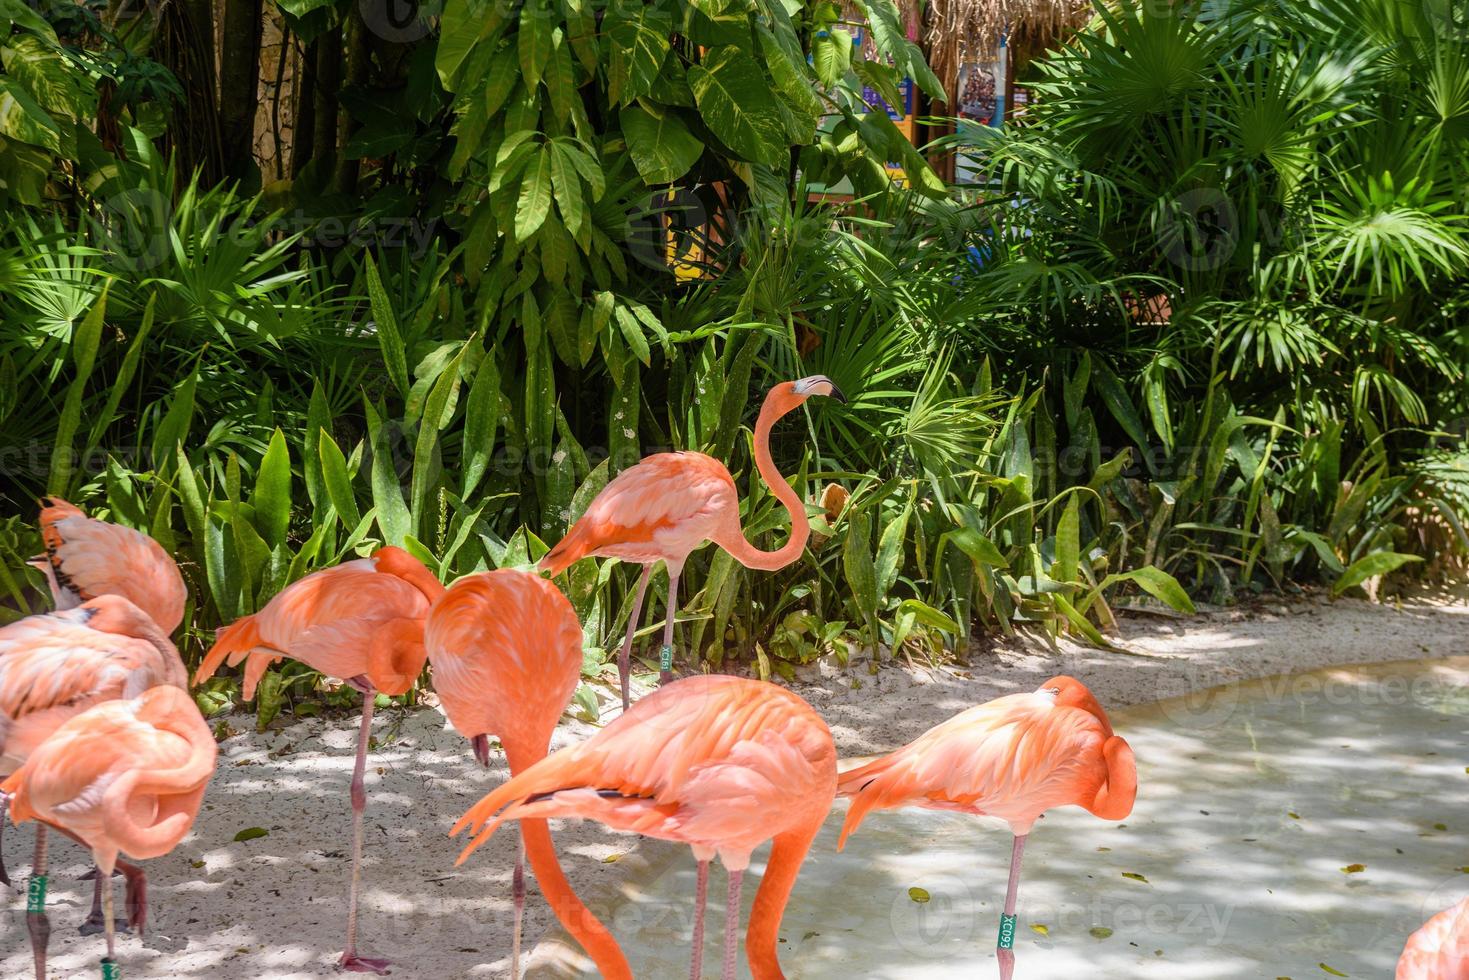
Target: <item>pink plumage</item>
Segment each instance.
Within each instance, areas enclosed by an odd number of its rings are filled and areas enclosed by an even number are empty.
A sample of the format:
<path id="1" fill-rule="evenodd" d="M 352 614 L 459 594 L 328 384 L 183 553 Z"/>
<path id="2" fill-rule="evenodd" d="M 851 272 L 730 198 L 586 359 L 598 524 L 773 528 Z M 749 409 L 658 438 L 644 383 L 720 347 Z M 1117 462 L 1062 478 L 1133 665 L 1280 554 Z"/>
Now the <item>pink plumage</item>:
<path id="1" fill-rule="evenodd" d="M 1435 915 L 1409 937 L 1396 969 L 1395 980 L 1469 980 L 1469 897 Z"/>
<path id="2" fill-rule="evenodd" d="M 66 608 L 103 594 L 122 595 L 149 615 L 165 633 L 172 634 L 182 621 L 188 593 L 176 562 L 154 539 L 134 529 L 87 517 L 79 508 L 57 497 L 44 499 L 39 521 L 47 553 L 44 568 L 59 608 Z"/>

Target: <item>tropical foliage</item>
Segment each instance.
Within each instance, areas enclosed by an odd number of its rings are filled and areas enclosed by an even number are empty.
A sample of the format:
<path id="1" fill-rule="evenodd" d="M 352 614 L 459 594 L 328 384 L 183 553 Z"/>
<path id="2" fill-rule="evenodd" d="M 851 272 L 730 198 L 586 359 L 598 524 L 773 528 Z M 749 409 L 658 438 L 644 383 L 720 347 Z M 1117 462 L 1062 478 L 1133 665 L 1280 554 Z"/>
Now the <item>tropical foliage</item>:
<path id="1" fill-rule="evenodd" d="M 762 391 L 780 378 L 827 373 L 851 403 L 813 405 L 776 430 L 775 458 L 808 502 L 816 532 L 804 558 L 778 574 L 750 573 L 713 548 L 697 553 L 683 575 L 679 641 L 685 669 L 752 669 L 766 676 L 865 647 L 904 657 L 946 657 L 985 631 L 1025 630 L 1104 644 L 1121 606 L 1169 612 L 1263 588 L 1377 589 L 1384 575 L 1431 557 L 1441 572 L 1465 554 L 1464 393 L 1469 75 L 1464 26 L 1417 0 L 1108 5 L 1078 38 L 1033 66 L 1036 102 L 1019 127 L 960 131 L 935 149 L 970 155 L 986 183 L 948 189 L 882 110 L 904 77 L 941 93 L 889 0 L 867 0 L 858 26 L 832 4 L 569 0 L 508 5 L 454 0 L 418 29 L 373 34 L 370 5 L 281 2 L 276 12 L 314 70 L 296 103 L 293 158 L 263 165 L 198 121 L 237 114 L 226 78 L 202 83 L 175 24 L 1 5 L 0 137 L 0 456 L 4 461 L 1 583 L 11 617 L 40 606 L 33 501 L 49 491 L 151 533 L 181 558 L 193 597 L 182 645 L 195 658 L 218 625 L 257 608 L 296 577 L 387 542 L 407 546 L 442 577 L 536 560 L 618 470 L 657 448 L 701 449 L 727 461 L 740 484 L 748 533 L 768 548 L 784 537 L 787 516 L 753 471 L 748 427 Z M 589 683 L 628 617 L 635 570 L 584 561 L 562 581 L 586 627 Z M 315 674 L 290 666 L 261 686 L 261 718 L 331 702 Z M 222 679 L 200 696 L 211 709 L 232 703 L 233 683 Z M 812 187 L 849 190 L 853 204 L 811 193 Z M 578 699 L 596 712 L 595 682 Z"/>

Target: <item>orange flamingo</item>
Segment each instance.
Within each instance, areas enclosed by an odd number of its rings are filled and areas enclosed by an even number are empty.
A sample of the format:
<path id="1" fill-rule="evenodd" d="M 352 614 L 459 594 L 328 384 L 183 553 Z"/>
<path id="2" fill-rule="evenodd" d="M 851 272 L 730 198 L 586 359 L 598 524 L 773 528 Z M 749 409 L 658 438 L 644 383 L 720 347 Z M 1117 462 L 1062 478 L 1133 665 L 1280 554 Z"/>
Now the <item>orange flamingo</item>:
<path id="1" fill-rule="evenodd" d="M 746 955 L 755 980 L 783 980 L 776 953 L 777 929 L 802 863 L 830 808 L 836 786 L 835 747 L 825 722 L 798 696 L 773 684 L 721 675 L 701 675 L 673 682 L 640 701 L 587 741 L 554 753 L 513 778 L 468 809 L 450 832 L 456 834 L 468 827 L 478 832 L 458 858 L 461 863 L 506 820 L 564 817 L 596 819 L 611 828 L 689 844 L 699 864 L 691 977 L 699 977 L 709 861 L 717 854 L 729 873 L 723 972 L 725 980 L 734 978 L 742 875 L 756 846 L 774 838 L 768 865 L 755 901 L 746 938 Z"/>
<path id="2" fill-rule="evenodd" d="M 44 498 L 39 520 L 46 554 L 32 561 L 45 573 L 58 609 L 70 608 L 102 594 L 122 595 L 151 617 L 166 634 L 172 634 L 182 622 L 188 593 L 176 563 L 154 539 L 134 529 L 87 517 L 80 509 L 58 497 Z"/>
<path id="3" fill-rule="evenodd" d="M 585 556 L 614 557 L 644 565 L 618 662 L 623 709 L 628 707 L 631 649 L 653 565 L 663 560 L 669 576 L 666 620 L 660 658 L 660 683 L 671 679 L 673 634 L 679 575 L 690 553 L 712 540 L 748 568 L 776 571 L 799 558 L 810 536 L 810 525 L 802 500 L 776 468 L 770 453 L 769 440 L 774 423 L 815 395 L 846 399 L 828 378 L 818 375 L 775 385 L 766 396 L 754 430 L 754 455 L 759 475 L 789 511 L 793 528 L 785 545 L 773 552 L 760 551 L 747 541 L 740 523 L 738 496 L 733 478 L 723 463 L 699 452 L 660 453 L 648 457 L 617 475 L 594 500 L 561 542 L 543 557 L 539 567 L 555 576 Z"/>
<path id="4" fill-rule="evenodd" d="M 1002 980 L 1010 980 L 1014 967 L 1015 912 L 1022 852 L 1031 827 L 1047 808 L 1070 804 L 1080 806 L 1103 819 L 1122 820 L 1131 812 L 1136 792 L 1136 765 L 1128 742 L 1114 734 L 1105 712 L 1083 683 L 1063 675 L 1050 680 L 1033 693 L 1009 695 L 969 709 L 936 726 L 902 748 L 841 775 L 837 794 L 852 798 L 839 841 L 839 849 L 869 811 L 910 806 L 992 815 L 1008 822 L 1014 835 L 1011 865 L 997 951 Z"/>
<path id="5" fill-rule="evenodd" d="M 1469 897 L 1435 915 L 1409 937 L 1396 969 L 1395 980 L 1463 980 L 1469 976 Z"/>
<path id="6" fill-rule="evenodd" d="M 64 722 L 0 788 L 14 797 L 12 814 L 17 823 L 33 818 L 61 828 L 90 847 L 103 884 L 107 951 L 103 976 L 115 976 L 115 938 L 111 874 L 121 852 L 142 860 L 169 853 L 190 830 L 214 769 L 217 749 L 212 733 L 186 691 L 167 684 L 150 689 L 137 698 L 102 702 Z"/>
<path id="7" fill-rule="evenodd" d="M 466 576 L 456 581 L 433 607 L 425 627 L 425 641 L 435 689 L 454 728 L 472 742 L 475 755 L 482 765 L 488 765 L 488 736 L 498 734 L 513 776 L 545 757 L 556 725 L 579 681 L 582 662 L 582 630 L 569 601 L 546 579 L 519 571 L 503 570 Z M 557 917 L 590 954 L 603 978 L 631 980 L 632 974 L 618 945 L 572 890 L 559 865 L 547 822 L 542 819 L 521 822 L 521 854 L 517 858 L 513 881 L 515 911 L 511 977 L 518 978 L 520 932 L 524 898 L 523 855 L 528 854 L 538 883 Z"/>
<path id="8" fill-rule="evenodd" d="M 62 724 L 97 703 L 135 696 L 160 684 L 185 689 L 188 675 L 179 654 L 151 617 L 121 596 L 101 595 L 69 610 L 27 617 L 0 629 L 0 779 L 17 771 Z M 44 976 L 44 961 L 50 929 L 44 910 L 47 844 L 45 824 L 38 826 L 26 923 L 36 956 L 38 976 Z M 146 883 L 142 870 L 127 862 L 117 863 L 127 881 L 126 900 L 129 924 L 141 931 L 146 917 Z M 101 902 L 101 873 L 95 882 L 93 908 L 83 932 L 99 931 L 103 928 Z M 0 880 L 10 883 L 0 864 Z"/>
<path id="9" fill-rule="evenodd" d="M 287 656 L 332 677 L 340 678 L 364 695 L 351 790 L 353 817 L 353 849 L 345 948 L 338 965 L 352 972 L 386 973 L 389 961 L 356 955 L 357 909 L 365 806 L 364 771 L 376 693 L 396 695 L 408 692 L 427 660 L 423 640 L 424 621 L 432 603 L 444 594 L 444 588 L 419 561 L 400 548 L 384 546 L 367 559 L 354 560 L 307 575 L 280 592 L 262 610 L 223 629 L 194 676 L 196 685 L 211 676 L 227 658 L 230 667 L 245 661 L 243 697 L 252 700 L 259 679 L 270 665 Z"/>

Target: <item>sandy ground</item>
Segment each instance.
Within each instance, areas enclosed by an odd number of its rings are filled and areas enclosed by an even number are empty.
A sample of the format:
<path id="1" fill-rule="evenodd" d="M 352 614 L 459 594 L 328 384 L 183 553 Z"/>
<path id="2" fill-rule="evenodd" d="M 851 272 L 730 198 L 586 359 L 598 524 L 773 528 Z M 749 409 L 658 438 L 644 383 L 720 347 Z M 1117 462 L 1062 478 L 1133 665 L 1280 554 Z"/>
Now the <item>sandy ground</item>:
<path id="1" fill-rule="evenodd" d="M 121 937 L 118 955 L 128 978 L 295 978 L 333 976 L 344 927 L 350 817 L 347 796 L 356 726 L 350 717 L 299 722 L 267 733 L 243 732 L 221 742 L 220 767 L 194 832 L 172 855 L 149 862 L 151 919 L 146 937 Z M 797 687 L 828 720 L 842 755 L 867 755 L 896 746 L 965 707 L 1001 694 L 1031 689 L 1055 673 L 1071 673 L 1087 683 L 1107 707 L 1140 703 L 1253 678 L 1341 664 L 1451 656 L 1466 653 L 1469 605 L 1449 600 L 1419 600 L 1398 606 L 1312 599 L 1289 606 L 1278 602 L 1178 619 L 1134 615 L 1123 620 L 1116 640 L 1127 652 L 1011 641 L 971 654 L 963 667 L 872 666 L 857 658 L 844 671 L 825 663 L 805 669 Z M 500 833 L 460 869 L 453 865 L 459 846 L 444 835 L 463 810 L 506 776 L 502 762 L 482 772 L 437 711 L 380 712 L 369 766 L 367 838 L 360 934 L 361 953 L 392 958 L 395 976 L 419 978 L 508 977 L 511 919 L 509 896 L 516 837 Z M 76 881 L 89 865 L 81 849 L 65 841 L 52 847 L 50 910 L 53 928 L 50 977 L 95 975 L 103 943 L 75 933 L 90 901 L 90 883 Z M 554 828 L 572 885 L 590 896 L 611 894 L 637 840 L 585 823 Z M 0 977 L 18 978 L 30 975 L 22 891 L 9 894 L 0 943 Z M 4 834 L 3 856 L 19 883 L 29 867 L 30 831 L 11 828 Z M 525 928 L 527 950 L 555 923 L 532 887 Z M 1197 701 L 1201 719 L 1229 704 L 1228 687 Z M 568 721 L 557 733 L 557 746 L 585 737 L 591 726 Z M 235 842 L 237 833 L 261 827 L 267 835 Z"/>

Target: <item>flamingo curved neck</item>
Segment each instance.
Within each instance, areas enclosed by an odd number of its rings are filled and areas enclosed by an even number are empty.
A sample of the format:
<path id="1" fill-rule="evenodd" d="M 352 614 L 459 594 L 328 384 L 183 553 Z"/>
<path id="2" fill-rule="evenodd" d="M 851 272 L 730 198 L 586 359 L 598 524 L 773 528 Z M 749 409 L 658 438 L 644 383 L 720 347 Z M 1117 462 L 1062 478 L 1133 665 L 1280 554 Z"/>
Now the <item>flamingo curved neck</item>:
<path id="1" fill-rule="evenodd" d="M 798 828 L 775 837 L 765 871 L 751 911 L 746 938 L 746 955 L 754 980 L 783 980 L 784 976 L 777 959 L 777 941 L 779 925 L 802 864 L 821 826 L 817 821 L 807 828 Z"/>
<path id="2" fill-rule="evenodd" d="M 761 570 L 777 570 L 790 564 L 800 557 L 810 536 L 810 523 L 801 498 L 775 466 L 769 448 L 770 434 L 776 421 L 797 407 L 800 400 L 777 397 L 778 389 L 773 389 L 764 402 L 754 430 L 754 455 L 758 472 L 775 497 L 780 500 L 790 514 L 792 526 L 788 541 L 778 550 L 766 552 L 750 544 L 742 531 L 728 541 L 717 542 L 746 567 Z"/>
<path id="3" fill-rule="evenodd" d="M 547 821 L 543 819 L 526 819 L 519 822 L 527 859 L 543 894 L 556 917 L 592 958 L 604 980 L 633 980 L 632 971 L 621 948 L 608 930 L 586 906 L 572 888 L 559 863 Z M 534 750 L 529 740 L 511 739 L 502 741 L 512 775 L 518 774 L 545 757 L 547 749 Z"/>

